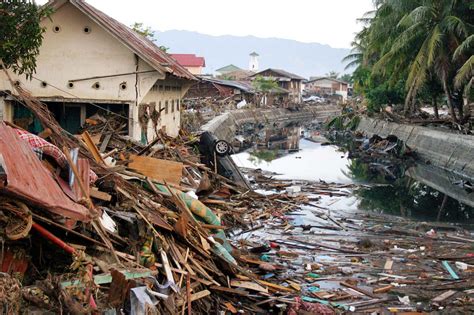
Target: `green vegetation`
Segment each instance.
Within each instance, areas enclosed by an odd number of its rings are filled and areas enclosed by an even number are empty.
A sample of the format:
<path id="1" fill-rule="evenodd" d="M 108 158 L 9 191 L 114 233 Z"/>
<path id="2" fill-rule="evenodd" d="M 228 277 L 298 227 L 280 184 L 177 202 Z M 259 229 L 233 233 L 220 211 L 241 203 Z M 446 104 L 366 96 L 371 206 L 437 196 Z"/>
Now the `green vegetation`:
<path id="1" fill-rule="evenodd" d="M 37 6 L 34 1 L 20 0 L 6 0 L 0 2 L 0 66 L 3 62 L 4 67 L 18 74 L 25 74 L 29 79 L 35 71 L 36 65 L 36 60 L 42 41 L 45 28 L 40 26 L 41 19 L 49 16 L 52 11 L 50 8 Z"/>
<path id="2" fill-rule="evenodd" d="M 275 79 L 271 78 L 265 78 L 259 75 L 258 75 L 253 82 L 253 85 L 256 90 L 265 94 L 268 93 L 272 90 L 278 88 L 278 84 Z"/>
<path id="3" fill-rule="evenodd" d="M 420 103 L 436 106 L 440 100 L 446 100 L 453 121 L 457 122 L 463 118 L 463 97 L 472 97 L 472 88 L 474 68 L 474 39 L 473 35 L 474 23 L 474 3 L 470 1 L 448 0 L 375 0 L 375 10 L 367 13 L 360 19 L 364 24 L 364 28 L 356 35 L 351 53 L 343 60 L 348 62 L 347 67 L 356 67 L 352 77 L 355 91 L 366 99 L 368 110 L 374 112 L 379 111 L 382 106 L 392 104 L 403 104 L 403 111 L 406 116 L 412 114 Z"/>
<path id="4" fill-rule="evenodd" d="M 134 24 L 130 26 L 132 30 L 148 39 L 152 41 L 155 41 L 154 34 L 156 33 L 148 26 L 144 26 L 144 24 L 140 22 L 135 22 Z M 167 52 L 169 49 L 169 47 L 162 46 L 158 46 L 162 51 Z"/>
<path id="5" fill-rule="evenodd" d="M 267 162 L 270 162 L 278 157 L 278 153 L 277 150 L 257 150 L 252 152 L 251 153 L 251 157 L 255 158 L 259 160 L 263 160 Z"/>

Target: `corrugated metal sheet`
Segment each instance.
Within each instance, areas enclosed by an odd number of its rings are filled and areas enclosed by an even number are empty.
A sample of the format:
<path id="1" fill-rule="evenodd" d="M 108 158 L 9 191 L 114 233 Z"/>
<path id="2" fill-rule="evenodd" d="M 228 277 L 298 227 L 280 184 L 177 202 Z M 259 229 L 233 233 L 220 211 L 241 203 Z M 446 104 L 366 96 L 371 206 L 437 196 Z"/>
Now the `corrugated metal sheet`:
<path id="1" fill-rule="evenodd" d="M 191 80 L 197 79 L 192 74 L 169 55 L 163 51 L 150 40 L 138 34 L 128 27 L 114 19 L 82 0 L 69 0 L 69 2 L 109 32 L 143 59 L 156 70 L 172 74 L 175 76 Z M 64 2 L 56 0 L 47 4 L 54 7 Z M 131 1 L 129 5 L 134 5 Z"/>
<path id="2" fill-rule="evenodd" d="M 89 210 L 83 206 L 72 201 L 62 190 L 51 174 L 41 162 L 26 141 L 20 139 L 15 130 L 8 126 L 4 123 L 0 121 L 0 154 L 3 158 L 3 162 L 7 177 L 7 182 L 4 188 L 0 190 L 0 193 L 8 194 L 19 198 L 30 204 L 62 216 L 73 219 L 83 221 L 90 221 Z"/>

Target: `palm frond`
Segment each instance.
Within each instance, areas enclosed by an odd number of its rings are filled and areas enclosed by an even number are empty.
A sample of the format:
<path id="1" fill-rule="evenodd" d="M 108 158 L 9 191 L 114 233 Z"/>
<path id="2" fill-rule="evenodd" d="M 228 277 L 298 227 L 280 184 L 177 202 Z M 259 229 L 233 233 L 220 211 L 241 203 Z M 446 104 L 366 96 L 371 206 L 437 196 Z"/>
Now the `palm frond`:
<path id="1" fill-rule="evenodd" d="M 440 29 L 439 25 L 436 25 L 432 31 L 428 39 L 427 54 L 428 54 L 427 65 L 429 67 L 433 64 L 436 57 L 438 53 L 439 48 L 442 43 L 443 34 Z"/>
<path id="2" fill-rule="evenodd" d="M 460 18 L 456 16 L 451 15 L 444 18 L 441 24 L 446 30 L 455 34 L 458 36 L 463 37 L 467 36 L 468 32 L 467 28 L 465 24 Z"/>
<path id="3" fill-rule="evenodd" d="M 457 73 L 454 80 L 455 87 L 458 88 L 462 87 L 462 85 L 470 80 L 471 80 L 474 75 L 474 55 L 472 56 L 470 56 L 470 57 L 457 72 Z"/>
<path id="4" fill-rule="evenodd" d="M 471 49 L 474 48 L 474 34 L 472 34 L 463 41 L 456 49 L 453 55 L 453 60 L 458 60 L 462 54 L 464 54 L 468 52 L 470 48 Z"/>

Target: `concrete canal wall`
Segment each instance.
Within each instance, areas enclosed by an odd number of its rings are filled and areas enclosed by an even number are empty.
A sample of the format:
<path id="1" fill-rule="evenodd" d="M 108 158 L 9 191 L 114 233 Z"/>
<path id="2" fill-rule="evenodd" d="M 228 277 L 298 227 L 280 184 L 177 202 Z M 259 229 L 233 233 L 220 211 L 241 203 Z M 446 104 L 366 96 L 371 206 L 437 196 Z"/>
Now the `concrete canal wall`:
<path id="1" fill-rule="evenodd" d="M 246 109 L 227 112 L 216 117 L 201 127 L 201 131 L 207 131 L 211 132 L 220 139 L 230 141 L 234 138 L 237 128 L 244 123 L 261 123 L 266 124 L 288 122 L 302 122 L 319 121 L 324 122 L 327 118 L 339 115 L 341 110 L 338 106 L 332 105 L 315 105 L 317 106 L 306 107 L 297 111 L 291 111 L 284 109 Z"/>
<path id="2" fill-rule="evenodd" d="M 463 135 L 447 131 L 418 126 L 400 124 L 364 117 L 358 126 L 358 130 L 364 132 L 370 136 L 374 134 L 381 136 L 395 135 L 406 143 L 409 147 L 413 148 L 424 161 L 429 161 L 433 165 L 466 177 L 474 178 L 474 136 L 468 135 Z"/>

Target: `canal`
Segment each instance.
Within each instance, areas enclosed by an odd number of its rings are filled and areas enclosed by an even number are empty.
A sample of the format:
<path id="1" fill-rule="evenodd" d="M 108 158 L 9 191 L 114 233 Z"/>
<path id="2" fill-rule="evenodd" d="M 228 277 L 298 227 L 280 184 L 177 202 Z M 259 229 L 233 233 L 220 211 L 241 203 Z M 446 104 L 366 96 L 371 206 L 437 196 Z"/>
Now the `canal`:
<path id="1" fill-rule="evenodd" d="M 349 158 L 347 152 L 335 145 L 327 145 L 303 139 L 298 138 L 297 150 L 293 149 L 291 153 L 284 149 L 286 145 L 272 146 L 266 145 L 262 148 L 255 148 L 233 155 L 233 159 L 239 167 L 249 169 L 260 169 L 266 172 L 271 172 L 274 178 L 301 181 L 324 181 L 329 183 L 348 184 L 354 184 L 356 188 L 350 188 L 348 196 L 322 196 L 317 205 L 336 211 L 340 211 L 352 214 L 359 212 L 384 214 L 404 217 L 420 221 L 434 221 L 458 223 L 469 229 L 474 222 L 474 193 L 461 185 L 465 180 L 454 177 L 454 175 L 429 166 L 418 164 L 407 169 L 401 177 L 394 179 L 389 179 L 373 171 L 368 164 L 356 158 Z M 307 216 L 297 216 L 299 221 L 311 220 L 310 211 Z"/>

